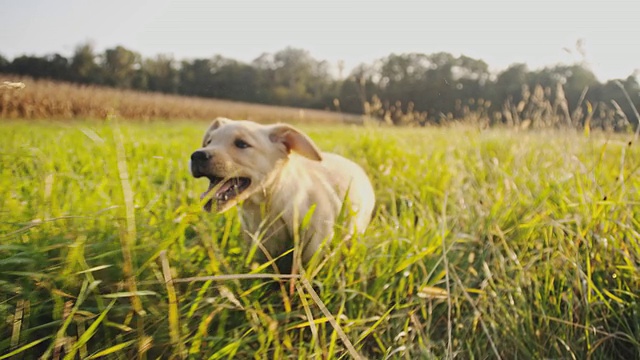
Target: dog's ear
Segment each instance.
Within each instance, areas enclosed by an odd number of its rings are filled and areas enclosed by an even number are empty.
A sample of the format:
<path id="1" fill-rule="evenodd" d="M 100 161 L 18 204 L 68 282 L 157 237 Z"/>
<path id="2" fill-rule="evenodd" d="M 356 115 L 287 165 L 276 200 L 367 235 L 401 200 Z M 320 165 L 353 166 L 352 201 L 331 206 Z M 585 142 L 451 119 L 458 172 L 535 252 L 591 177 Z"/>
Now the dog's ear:
<path id="1" fill-rule="evenodd" d="M 209 142 L 211 132 L 212 132 L 219 128 L 225 124 L 232 122 L 230 119 L 222 117 L 217 117 L 219 118 L 214 119 L 206 131 L 203 138 L 202 143 L 202 147 L 206 147 Z"/>
<path id="2" fill-rule="evenodd" d="M 222 117 L 217 117 L 217 118 L 213 120 L 213 121 L 209 127 L 209 131 L 212 131 L 217 129 L 223 125 L 228 123 L 232 121 L 230 119 Z"/>
<path id="3" fill-rule="evenodd" d="M 283 144 L 288 154 L 293 151 L 312 160 L 321 161 L 322 159 L 320 151 L 310 138 L 305 134 L 289 125 L 283 124 L 273 125 L 269 133 L 269 138 L 272 142 Z"/>

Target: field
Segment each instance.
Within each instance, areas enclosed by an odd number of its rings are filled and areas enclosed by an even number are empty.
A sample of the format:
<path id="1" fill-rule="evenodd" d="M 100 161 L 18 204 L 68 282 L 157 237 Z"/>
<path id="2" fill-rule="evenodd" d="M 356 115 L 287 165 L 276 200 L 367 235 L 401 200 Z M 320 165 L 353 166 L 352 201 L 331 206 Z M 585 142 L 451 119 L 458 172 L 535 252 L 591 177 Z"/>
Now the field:
<path id="1" fill-rule="evenodd" d="M 19 119 L 23 120 L 46 119 L 66 120 L 71 119 L 103 119 L 109 116 L 117 116 L 128 120 L 145 121 L 161 119 L 165 120 L 212 119 L 219 115 L 235 119 L 247 119 L 259 122 L 275 122 L 279 121 L 325 123 L 362 123 L 362 117 L 354 115 L 318 110 L 256 104 L 216 99 L 211 99 L 126 90 L 88 85 L 83 85 L 3 74 L 0 78 L 0 119 Z M 17 85 L 18 89 L 4 89 L 6 82 Z"/>
<path id="2" fill-rule="evenodd" d="M 348 358 L 361 356 L 373 359 L 504 358 L 640 359 L 640 148 L 629 136 L 555 131 L 478 130 L 470 127 L 412 129 L 317 125 L 302 126 L 322 149 L 346 155 L 363 165 L 372 178 L 379 201 L 371 227 L 350 249 L 335 242 L 335 250 L 323 265 L 306 271 L 291 294 L 289 281 L 238 275 L 270 272 L 246 264 L 236 212 L 218 215 L 201 212 L 199 196 L 207 184 L 189 176 L 187 157 L 198 145 L 206 122 L 126 122 L 114 118 L 105 121 L 33 122 L 3 121 L 0 129 L 0 358 L 185 358 Z"/>

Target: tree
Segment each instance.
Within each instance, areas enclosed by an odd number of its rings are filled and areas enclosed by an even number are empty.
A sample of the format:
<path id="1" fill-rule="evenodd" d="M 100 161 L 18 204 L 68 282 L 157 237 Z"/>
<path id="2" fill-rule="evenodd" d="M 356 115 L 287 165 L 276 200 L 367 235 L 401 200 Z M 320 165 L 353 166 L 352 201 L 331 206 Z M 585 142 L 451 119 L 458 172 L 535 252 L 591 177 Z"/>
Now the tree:
<path id="1" fill-rule="evenodd" d="M 103 79 L 102 71 L 96 61 L 97 56 L 95 55 L 93 47 L 89 42 L 78 46 L 76 48 L 70 64 L 70 79 L 75 82 L 97 84 L 101 83 Z"/>
<path id="2" fill-rule="evenodd" d="M 433 115 L 432 119 L 437 119 L 443 115 L 452 114 L 460 116 L 467 109 L 460 104 L 469 104 L 482 95 L 490 80 L 490 75 L 487 64 L 482 61 L 464 56 L 456 57 L 448 53 L 438 53 L 429 55 L 416 53 L 399 54 L 393 54 L 378 61 L 375 67 L 376 74 L 371 77 L 377 85 L 377 94 L 390 110 L 406 112 L 411 111 L 426 112 Z"/>
<path id="3" fill-rule="evenodd" d="M 483 103 L 477 100 L 490 100 L 489 87 L 490 89 L 490 73 L 487 64 L 483 61 L 462 55 L 455 60 L 455 64 L 452 69 L 452 73 L 455 84 L 455 97 L 462 104 L 462 109 L 456 108 L 456 116 L 465 116 L 465 108 L 474 111 L 479 109 L 476 107 Z"/>
<path id="4" fill-rule="evenodd" d="M 583 92 L 587 89 L 592 89 L 598 85 L 599 83 L 592 71 L 581 65 L 576 64 L 569 66 L 558 66 L 554 69 L 563 76 L 565 93 L 570 106 L 579 106 L 578 102 Z M 588 98 L 594 99 L 590 96 Z"/>
<path id="5" fill-rule="evenodd" d="M 121 46 L 117 46 L 116 48 L 106 50 L 103 59 L 103 68 L 105 76 L 105 84 L 119 88 L 132 88 L 135 81 L 138 85 L 142 84 L 141 75 L 138 71 L 141 67 L 141 59 L 140 55 Z"/>
<path id="6" fill-rule="evenodd" d="M 251 63 L 259 71 L 259 86 L 269 93 L 266 97 L 268 102 L 283 105 L 291 105 L 307 107 L 321 107 L 322 99 L 326 99 L 329 92 L 335 95 L 336 87 L 332 87 L 332 79 L 326 62 L 316 60 L 305 50 L 289 47 L 274 54 L 263 54 Z"/>
<path id="7" fill-rule="evenodd" d="M 49 67 L 49 77 L 54 79 L 65 80 L 71 80 L 71 69 L 69 60 L 65 57 L 61 55 L 56 53 L 57 54 L 50 55 L 46 57 Z"/>
<path id="8" fill-rule="evenodd" d="M 212 82 L 213 84 L 212 64 L 210 60 L 206 59 L 196 59 L 192 61 L 182 61 L 179 77 L 179 91 L 181 94 L 205 97 L 212 97 L 213 93 Z"/>
<path id="9" fill-rule="evenodd" d="M 35 78 L 39 78 L 48 77 L 49 73 L 49 67 L 47 62 L 45 58 L 24 55 L 13 59 L 14 60 L 8 65 L 9 72 L 20 75 L 27 75 L 31 76 Z"/>
<path id="10" fill-rule="evenodd" d="M 618 114 L 627 119 L 625 120 L 634 128 L 640 124 L 640 119 L 636 118 L 634 107 L 637 111 L 640 104 L 640 85 L 637 78 L 632 75 L 623 80 L 612 80 L 608 81 L 597 90 L 597 97 L 603 105 L 617 110 L 618 108 L 625 115 Z M 631 103 L 627 100 L 626 94 L 631 99 Z M 621 89 L 620 84 L 625 90 Z"/>
<path id="11" fill-rule="evenodd" d="M 426 81 L 427 73 L 431 65 L 430 61 L 427 55 L 414 53 L 400 55 L 392 54 L 378 62 L 379 82 L 378 80 L 379 95 L 383 101 L 394 103 L 398 101 L 407 106 L 409 102 L 413 102 L 420 109 L 424 109 L 427 105 L 419 94 L 427 90 L 430 85 Z"/>
<path id="12" fill-rule="evenodd" d="M 364 114 L 368 114 L 369 110 L 367 106 L 368 101 L 374 94 L 378 93 L 378 88 L 374 78 L 375 71 L 372 66 L 365 64 L 360 64 L 351 72 L 347 79 L 343 81 L 340 85 L 338 97 L 339 101 L 340 110 L 351 113 Z"/>
<path id="13" fill-rule="evenodd" d="M 527 86 L 529 82 L 529 72 L 526 64 L 519 63 L 511 65 L 505 70 L 498 74 L 497 78 L 493 87 L 493 94 L 492 101 L 496 106 L 501 107 L 504 102 L 508 100 L 513 104 L 517 104 L 522 100 L 523 86 Z"/>
<path id="14" fill-rule="evenodd" d="M 259 102 L 262 89 L 258 85 L 258 81 L 257 70 L 251 66 L 238 61 L 220 56 L 216 56 L 212 61 L 212 96 L 218 98 L 230 99 L 253 102 Z"/>
<path id="15" fill-rule="evenodd" d="M 148 59 L 144 60 L 142 67 L 144 73 L 147 79 L 147 86 L 148 90 L 166 93 L 175 93 L 178 91 L 179 79 L 179 72 L 175 61 L 171 56 L 163 55 L 159 55 L 153 59 Z"/>
<path id="16" fill-rule="evenodd" d="M 68 60 L 64 57 L 58 54 L 53 54 L 42 57 L 30 56 L 24 55 L 13 59 L 13 61 L 9 62 L 5 59 L 0 59 L 0 63 L 4 61 L 4 64 L 0 64 L 1 71 L 22 75 L 27 75 L 36 78 L 45 78 L 61 80 L 69 80 L 70 76 L 70 68 Z"/>
<path id="17" fill-rule="evenodd" d="M 8 68 L 10 64 L 9 60 L 0 54 L 0 73 L 4 73 L 8 72 Z"/>

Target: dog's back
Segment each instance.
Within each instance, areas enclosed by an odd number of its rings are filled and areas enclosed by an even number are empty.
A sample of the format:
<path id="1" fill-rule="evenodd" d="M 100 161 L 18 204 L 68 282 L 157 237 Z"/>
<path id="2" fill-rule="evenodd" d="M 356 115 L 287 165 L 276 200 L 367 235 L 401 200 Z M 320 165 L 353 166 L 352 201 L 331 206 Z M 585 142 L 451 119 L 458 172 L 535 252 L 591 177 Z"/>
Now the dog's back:
<path id="1" fill-rule="evenodd" d="M 356 163 L 339 155 L 331 153 L 323 153 L 323 160 L 321 163 L 327 170 L 326 175 L 329 181 L 333 181 L 334 185 L 338 192 L 338 197 L 342 200 L 346 199 L 349 203 L 354 218 L 351 225 L 359 232 L 363 232 L 370 222 L 375 203 L 375 196 L 373 188 L 364 170 Z"/>
<path id="2" fill-rule="evenodd" d="M 362 233 L 370 222 L 375 202 L 375 196 L 371 183 L 363 169 L 355 163 L 339 155 L 330 153 L 322 153 L 322 161 L 316 161 L 292 154 L 282 174 L 281 181 L 278 186 L 278 191 L 272 193 L 273 209 L 278 214 L 282 214 L 283 221 L 287 224 L 289 234 L 296 229 L 296 225 L 290 222 L 297 217 L 299 223 L 312 210 L 311 220 L 304 234 L 301 234 L 304 248 L 302 255 L 302 259 L 304 263 L 308 262 L 321 246 L 322 242 L 330 239 L 334 233 L 335 227 L 338 226 L 344 229 L 343 234 L 348 237 L 356 231 Z M 336 220 L 342 220 L 347 222 L 336 223 Z M 339 216 L 343 211 L 344 217 Z"/>

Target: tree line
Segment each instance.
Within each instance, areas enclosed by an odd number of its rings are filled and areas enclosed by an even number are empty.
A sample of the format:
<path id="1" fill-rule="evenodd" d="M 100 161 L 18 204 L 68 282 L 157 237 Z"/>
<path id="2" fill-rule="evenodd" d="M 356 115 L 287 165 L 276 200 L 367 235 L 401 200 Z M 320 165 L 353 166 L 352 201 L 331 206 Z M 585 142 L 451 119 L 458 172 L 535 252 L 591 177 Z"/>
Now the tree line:
<path id="1" fill-rule="evenodd" d="M 558 115 L 567 122 L 576 125 L 608 119 L 611 127 L 622 128 L 637 124 L 633 104 L 640 105 L 640 85 L 633 74 L 625 79 L 600 82 L 584 64 L 558 65 L 532 71 L 524 64 L 515 64 L 496 74 L 490 72 L 488 64 L 479 59 L 445 53 L 423 54 L 417 53 L 393 54 L 373 62 L 360 64 L 346 76 L 336 75 L 327 61 L 317 60 L 303 49 L 287 48 L 275 53 L 264 53 L 248 64 L 218 55 L 211 58 L 179 60 L 167 55 L 146 58 L 134 51 L 118 46 L 99 53 L 88 43 L 77 46 L 71 58 L 56 54 L 42 56 L 20 56 L 10 60 L 0 55 L 0 73 L 11 74 L 127 89 L 278 105 L 323 109 L 375 116 L 392 123 L 416 123 L 421 125 L 466 117 L 470 114 L 480 114 L 487 122 L 500 123 L 535 121 L 535 114 Z"/>

